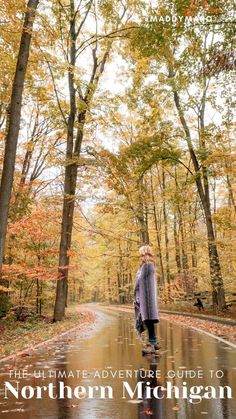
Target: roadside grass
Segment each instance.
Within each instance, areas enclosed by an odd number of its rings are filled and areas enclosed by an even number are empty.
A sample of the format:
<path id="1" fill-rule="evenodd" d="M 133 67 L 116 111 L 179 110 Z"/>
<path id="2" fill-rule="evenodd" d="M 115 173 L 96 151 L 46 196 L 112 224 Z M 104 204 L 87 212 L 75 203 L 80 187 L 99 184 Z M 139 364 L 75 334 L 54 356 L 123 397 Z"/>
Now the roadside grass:
<path id="1" fill-rule="evenodd" d="M 200 310 L 189 303 L 189 304 L 185 302 L 171 303 L 162 303 L 160 300 L 158 306 L 160 310 L 164 310 L 175 311 L 179 312 L 180 316 L 183 313 L 195 314 L 200 315 L 206 315 L 214 317 L 221 318 L 227 320 L 236 320 L 236 306 L 233 306 L 223 312 L 216 309 L 212 309 L 204 306 L 204 310 Z M 117 303 L 113 303 L 112 302 L 111 307 L 119 306 L 120 307 L 128 307 L 132 309 L 133 309 L 133 305 L 132 303 L 122 304 Z M 104 302 L 103 305 L 108 305 L 108 302 Z"/>
<path id="2" fill-rule="evenodd" d="M 82 325 L 84 323 L 92 323 L 95 319 L 93 313 L 88 310 L 86 310 L 77 305 L 74 305 L 67 308 L 65 317 L 63 321 L 54 323 L 52 322 L 52 318 L 48 312 L 46 316 L 39 316 L 35 315 L 28 318 L 24 321 L 17 321 L 13 315 L 0 320 L 0 339 L 1 343 L 0 348 L 0 359 L 7 356 L 11 355 L 28 347 L 32 347 L 35 345 L 62 333 L 78 325 Z"/>
<path id="3" fill-rule="evenodd" d="M 233 306 L 223 312 L 216 309 L 211 309 L 207 307 L 204 307 L 204 310 L 200 310 L 191 304 L 181 303 L 182 302 L 178 303 L 172 303 L 166 304 L 160 303 L 159 305 L 159 309 L 163 310 L 178 311 L 180 314 L 184 312 L 186 313 L 195 314 L 214 316 L 215 316 L 219 317 L 223 319 L 227 319 L 236 320 L 236 306 Z"/>

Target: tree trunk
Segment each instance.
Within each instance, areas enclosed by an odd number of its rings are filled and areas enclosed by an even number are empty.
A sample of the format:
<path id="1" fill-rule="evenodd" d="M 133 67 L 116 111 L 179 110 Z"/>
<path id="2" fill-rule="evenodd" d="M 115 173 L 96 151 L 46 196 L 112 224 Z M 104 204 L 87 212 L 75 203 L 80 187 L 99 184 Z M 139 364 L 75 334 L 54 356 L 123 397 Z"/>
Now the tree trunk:
<path id="1" fill-rule="evenodd" d="M 212 289 L 212 295 L 213 305 L 217 305 L 221 311 L 225 306 L 225 297 L 223 280 L 221 272 L 220 262 L 216 244 L 211 212 L 207 169 L 202 164 L 202 177 L 201 174 L 201 168 L 192 144 L 190 131 L 185 118 L 184 112 L 182 108 L 178 92 L 173 89 L 174 96 L 174 100 L 185 135 L 190 155 L 195 171 L 195 180 L 198 192 L 203 208 L 206 221 L 208 245 L 208 249 L 211 281 Z M 174 74 L 173 69 L 169 67 L 169 77 L 173 78 Z M 200 119 L 204 120 L 204 108 L 201 113 Z M 201 128 L 205 128 L 202 125 Z"/>
<path id="2" fill-rule="evenodd" d="M 163 285 L 165 282 L 165 276 L 163 262 L 161 246 L 161 243 L 160 230 L 158 227 L 158 223 L 156 207 L 154 196 L 154 192 L 152 175 L 151 173 L 151 194 L 153 207 L 154 221 L 156 233 L 157 246 L 158 252 L 158 257 L 160 265 L 160 285 Z"/>
<path id="3" fill-rule="evenodd" d="M 108 297 L 109 303 L 110 305 L 112 301 L 111 294 L 111 281 L 110 270 L 110 266 L 108 266 L 107 269 L 107 283 Z"/>
<path id="4" fill-rule="evenodd" d="M 177 220 L 176 213 L 174 213 L 174 226 L 173 231 L 174 229 L 174 234 L 175 252 L 175 257 L 177 269 L 178 274 L 179 273 L 181 273 L 182 266 L 181 265 L 180 249 L 179 240 L 179 236 L 177 230 Z"/>
<path id="5" fill-rule="evenodd" d="M 210 199 L 209 183 L 208 174 L 208 169 L 205 165 L 203 160 L 202 165 L 202 170 L 203 186 L 201 189 L 200 186 L 201 180 L 198 186 L 199 191 L 202 196 L 202 206 L 203 204 L 206 220 L 207 229 L 208 245 L 208 249 L 210 264 L 210 269 L 212 289 L 212 295 L 213 305 L 217 305 L 221 311 L 225 306 L 225 296 L 224 287 L 219 257 L 216 242 L 216 234 L 213 223 Z M 207 152 L 206 147 L 204 135 L 205 129 L 204 119 L 205 109 L 205 101 L 206 97 L 205 80 L 204 81 L 204 91 L 201 102 L 201 107 L 199 115 L 199 118 L 201 130 L 199 138 L 201 148 Z"/>
<path id="6" fill-rule="evenodd" d="M 29 56 L 33 25 L 35 17 L 35 12 L 38 6 L 39 0 L 29 0 L 25 16 L 16 68 L 13 84 L 12 91 L 9 113 L 8 132 L 7 130 L 2 176 L 0 190 L 0 270 L 2 266 L 4 255 L 6 238 L 7 224 L 14 174 L 15 166 L 17 144 L 20 128 L 21 109 L 25 78 Z"/>
<path id="7" fill-rule="evenodd" d="M 58 269 L 59 277 L 57 281 L 56 298 L 54 310 L 54 321 L 62 320 L 65 314 L 65 310 L 67 297 L 67 289 L 68 273 L 69 257 L 68 252 L 71 246 L 71 241 L 73 222 L 73 218 L 75 202 L 75 196 L 77 176 L 77 166 L 75 164 L 66 166 L 65 174 L 63 207 L 62 222 L 61 235 L 59 255 L 59 267 Z"/>
<path id="8" fill-rule="evenodd" d="M 67 125 L 67 139 L 66 162 L 64 184 L 64 192 L 61 234 L 59 254 L 59 262 L 58 273 L 59 277 L 57 281 L 55 305 L 54 306 L 54 321 L 59 321 L 63 319 L 67 302 L 68 290 L 68 274 L 69 258 L 68 251 L 70 251 L 72 234 L 76 187 L 77 179 L 77 161 L 80 155 L 81 147 L 83 136 L 83 130 L 86 112 L 79 113 L 78 122 L 77 137 L 74 145 L 74 136 L 76 115 L 77 111 L 76 98 L 76 93 L 74 77 L 74 70 L 76 62 L 76 40 L 77 38 L 75 24 L 75 8 L 74 1 L 71 0 L 70 7 L 71 25 L 69 33 L 70 39 L 70 68 L 68 72 L 68 81 L 70 100 L 70 112 Z"/>
<path id="9" fill-rule="evenodd" d="M 3 262 L 7 227 L 7 222 L 12 188 L 14 175 L 16 152 L 20 126 L 21 113 L 23 92 L 25 79 L 29 56 L 33 25 L 35 17 L 35 12 L 39 4 L 39 0 L 29 0 L 25 16 L 16 68 L 13 84 L 10 106 L 9 113 L 8 131 L 6 137 L 5 151 L 4 158 L 2 176 L 0 190 L 0 269 Z"/>
<path id="10" fill-rule="evenodd" d="M 140 229 L 140 244 L 143 245 L 148 245 L 149 243 L 148 223 L 147 218 L 147 213 L 145 210 L 145 206 L 143 201 L 144 197 L 144 193 L 143 196 L 140 192 L 138 206 L 138 211 L 137 218 L 139 223 Z"/>
<path id="11" fill-rule="evenodd" d="M 67 124 L 67 141 L 66 164 L 64 186 L 64 196 L 60 247 L 59 258 L 59 277 L 57 283 L 56 296 L 54 310 L 54 321 L 60 321 L 64 317 L 67 300 L 68 290 L 68 273 L 69 257 L 68 252 L 71 246 L 71 240 L 75 202 L 76 184 L 77 180 L 78 162 L 80 156 L 85 122 L 88 106 L 90 104 L 96 89 L 100 77 L 104 70 L 105 64 L 109 54 L 108 50 L 104 53 L 103 57 L 100 61 L 97 56 L 97 43 L 92 51 L 93 57 L 93 66 L 90 80 L 84 94 L 82 92 L 81 88 L 75 80 L 74 74 L 76 63 L 77 46 L 76 42 L 82 28 L 87 18 L 93 3 L 92 0 L 88 2 L 85 14 L 81 21 L 78 29 L 76 31 L 76 18 L 79 14 L 78 4 L 75 11 L 75 0 L 70 0 L 70 25 L 68 33 L 68 37 L 70 44 L 69 52 L 70 64 L 68 71 L 68 79 L 70 102 L 70 112 Z M 83 102 L 82 111 L 78 105 L 79 100 Z M 78 133 L 75 135 L 76 128 Z"/>
<path id="12" fill-rule="evenodd" d="M 120 275 L 120 265 L 118 262 L 117 269 L 117 300 L 119 304 L 120 302 L 120 290 L 121 286 Z"/>
<path id="13" fill-rule="evenodd" d="M 162 165 L 162 181 L 163 201 L 163 209 L 164 227 L 165 237 L 166 263 L 166 276 L 168 284 L 170 283 L 170 271 L 169 252 L 169 241 L 168 226 L 168 222 L 166 206 L 166 199 L 165 194 L 166 184 L 165 182 L 166 180 L 164 168 Z"/>
<path id="14" fill-rule="evenodd" d="M 185 232 L 183 219 L 181 211 L 181 210 L 178 206 L 179 223 L 179 227 L 181 239 L 181 247 L 182 259 L 182 263 L 183 273 L 184 271 L 185 275 L 188 275 L 189 268 L 188 259 L 187 249 L 186 240 L 186 236 Z"/>
<path id="15" fill-rule="evenodd" d="M 197 209 L 197 203 L 198 201 L 196 200 L 194 214 L 194 218 L 193 220 L 190 224 L 190 241 L 191 253 L 192 269 L 193 273 L 197 283 L 196 267 L 197 269 L 197 255 L 196 236 L 196 229 Z M 189 218 L 191 218 L 192 212 L 190 204 L 189 207 Z"/>
<path id="16" fill-rule="evenodd" d="M 69 257 L 68 252 L 71 247 L 72 231 L 76 194 L 77 172 L 77 162 L 71 163 L 74 159 L 78 159 L 80 155 L 81 147 L 83 136 L 83 128 L 85 120 L 85 112 L 80 118 L 81 125 L 77 132 L 77 142 L 78 148 L 75 153 L 71 152 L 71 141 L 74 129 L 74 123 L 73 119 L 69 122 L 68 127 L 67 152 L 67 163 L 65 171 L 64 190 L 62 221 L 61 235 L 59 255 L 59 266 L 58 271 L 59 277 L 57 282 L 56 297 L 54 309 L 54 321 L 60 321 L 64 316 L 67 303 L 68 289 L 68 275 Z"/>
<path id="17" fill-rule="evenodd" d="M 226 178 L 227 183 L 229 198 L 229 206 L 233 205 L 234 210 L 236 213 L 236 203 L 234 198 L 233 189 L 230 177 L 227 173 Z M 227 169 L 227 164 L 226 167 Z"/>
<path id="18" fill-rule="evenodd" d="M 206 209 L 207 213 L 206 218 L 207 231 L 208 243 L 208 251 L 210 263 L 210 267 L 211 281 L 213 292 L 212 297 L 213 295 L 213 305 L 215 304 L 222 310 L 225 306 L 225 299 L 223 281 L 222 277 L 221 270 L 217 248 L 215 238 L 212 219 L 210 211 Z"/>
<path id="19" fill-rule="evenodd" d="M 4 156 L 3 167 L 0 190 L 0 275 L 1 275 L 5 249 L 7 226 L 10 202 L 14 176 L 16 154 L 20 125 L 22 101 L 25 79 L 29 56 L 33 25 L 35 18 L 35 13 L 39 3 L 39 0 L 29 0 L 23 26 L 17 62 L 13 84 L 10 104 Z M 0 291 L 0 305 L 8 304 L 6 297 Z M 3 286 L 2 280 L 0 280 Z"/>
<path id="20" fill-rule="evenodd" d="M 39 281 L 37 278 L 36 283 L 36 314 L 39 314 L 39 308 L 40 294 L 40 290 Z"/>

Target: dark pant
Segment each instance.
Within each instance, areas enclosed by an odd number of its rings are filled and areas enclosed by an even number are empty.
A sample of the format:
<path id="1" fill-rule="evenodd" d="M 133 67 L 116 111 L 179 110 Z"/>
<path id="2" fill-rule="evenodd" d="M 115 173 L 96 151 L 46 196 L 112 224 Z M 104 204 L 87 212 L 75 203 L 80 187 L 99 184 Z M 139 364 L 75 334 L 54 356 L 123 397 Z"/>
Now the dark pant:
<path id="1" fill-rule="evenodd" d="M 146 324 L 148 330 L 149 342 L 150 343 L 153 345 L 157 343 L 157 340 L 155 332 L 155 324 L 153 320 L 145 320 L 145 324 Z"/>

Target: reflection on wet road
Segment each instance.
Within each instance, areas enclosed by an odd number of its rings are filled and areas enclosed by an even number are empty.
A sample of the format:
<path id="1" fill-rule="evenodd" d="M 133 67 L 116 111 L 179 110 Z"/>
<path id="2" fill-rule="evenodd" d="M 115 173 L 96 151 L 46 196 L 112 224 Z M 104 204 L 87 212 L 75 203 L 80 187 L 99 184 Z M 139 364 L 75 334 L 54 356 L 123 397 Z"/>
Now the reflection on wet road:
<path id="1" fill-rule="evenodd" d="M 85 418 L 94 419 L 101 418 L 105 419 L 164 418 L 198 419 L 204 417 L 215 419 L 225 418 L 229 419 L 236 418 L 236 406 L 235 399 L 203 399 L 197 403 L 190 403 L 189 398 L 171 399 L 166 398 L 166 386 L 168 381 L 174 386 L 183 387 L 183 381 L 188 389 L 192 386 L 230 386 L 234 397 L 236 390 L 236 375 L 235 358 L 236 350 L 208 336 L 163 320 L 160 326 L 159 335 L 162 348 L 158 358 L 142 356 L 140 342 L 134 329 L 133 314 L 125 313 L 111 312 L 96 305 L 91 305 L 98 315 L 98 320 L 96 328 L 90 326 L 88 331 L 78 337 L 74 335 L 61 338 L 57 343 L 52 343 L 25 357 L 21 357 L 14 365 L 14 369 L 26 370 L 26 379 L 8 378 L 13 362 L 3 365 L 0 369 L 0 417 L 8 419 L 17 418 L 32 419 L 41 418 L 64 419 Z M 15 387 L 18 380 L 20 388 L 24 386 L 47 386 L 49 382 L 54 384 L 57 392 L 59 388 L 59 382 L 73 389 L 77 386 L 81 386 L 79 391 L 90 386 L 111 386 L 113 390 L 113 398 L 100 399 L 100 393 L 94 394 L 94 398 L 52 399 L 45 393 L 41 399 L 25 399 L 20 396 L 18 400 L 9 392 L 9 399 L 4 399 L 4 381 L 8 381 Z M 133 392 L 138 381 L 143 381 L 143 386 L 150 389 L 161 385 L 165 388 L 156 390 L 155 397 L 145 399 L 145 392 L 142 393 L 142 399 L 137 399 L 137 392 L 132 400 L 126 391 L 126 399 L 122 399 L 123 391 L 123 381 L 127 382 Z M 195 374 L 202 371 L 203 378 L 188 378 L 189 374 Z M 56 377 L 58 371 L 64 372 L 66 377 L 62 378 Z M 34 376 L 36 372 L 41 373 L 41 379 Z M 218 370 L 219 379 L 214 375 Z M 115 376 L 119 370 L 120 377 Z M 131 377 L 127 377 L 128 370 Z"/>

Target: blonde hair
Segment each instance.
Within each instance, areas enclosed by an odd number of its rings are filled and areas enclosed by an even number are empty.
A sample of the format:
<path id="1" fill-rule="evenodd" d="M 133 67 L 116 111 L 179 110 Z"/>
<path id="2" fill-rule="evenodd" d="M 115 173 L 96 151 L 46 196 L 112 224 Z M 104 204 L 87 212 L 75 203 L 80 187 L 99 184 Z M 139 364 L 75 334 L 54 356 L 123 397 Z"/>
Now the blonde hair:
<path id="1" fill-rule="evenodd" d="M 153 253 L 151 247 L 148 245 L 144 245 L 139 248 L 139 253 L 142 259 L 142 263 L 151 262 L 155 264 Z"/>

